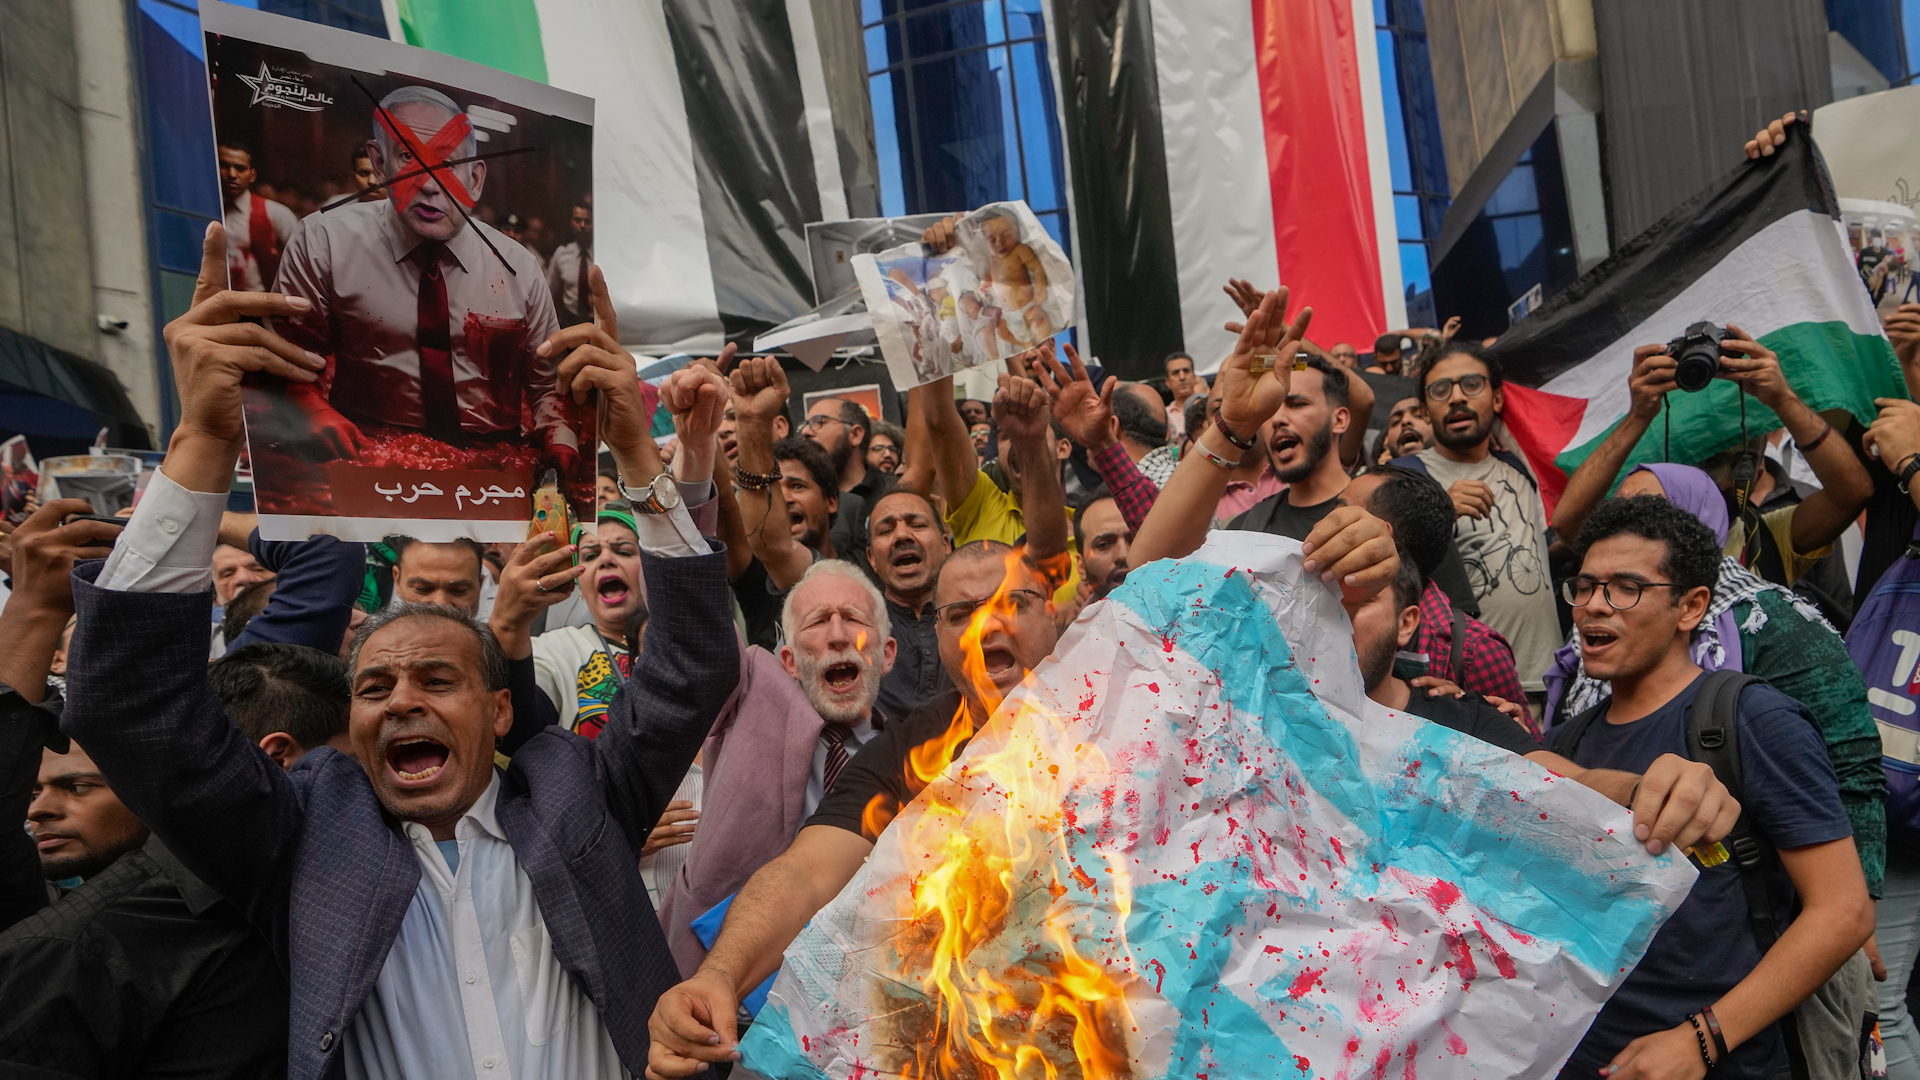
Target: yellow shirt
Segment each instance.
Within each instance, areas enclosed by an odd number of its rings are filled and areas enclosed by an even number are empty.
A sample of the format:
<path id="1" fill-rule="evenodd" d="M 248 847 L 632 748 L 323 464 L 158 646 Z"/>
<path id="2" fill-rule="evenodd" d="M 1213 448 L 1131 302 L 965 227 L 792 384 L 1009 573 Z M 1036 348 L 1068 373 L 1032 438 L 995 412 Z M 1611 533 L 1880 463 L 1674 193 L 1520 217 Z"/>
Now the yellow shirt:
<path id="1" fill-rule="evenodd" d="M 980 540 L 992 540 L 1012 545 L 1026 532 L 1021 508 L 1011 494 L 1000 489 L 985 472 L 977 472 L 975 483 L 966 498 L 948 513 L 947 522 L 955 548 Z M 1078 560 L 1075 558 L 1069 580 L 1055 591 L 1054 602 L 1060 604 L 1071 601 L 1077 593 L 1080 580 Z M 1069 508 L 1066 512 L 1070 527 L 1074 512 Z"/>
<path id="2" fill-rule="evenodd" d="M 1832 553 L 1832 544 L 1804 554 L 1796 550 L 1792 541 L 1792 527 L 1793 517 L 1800 504 L 1796 503 L 1760 514 L 1762 523 L 1772 535 L 1782 558 L 1788 584 L 1797 581 L 1810 572 L 1814 565 Z M 1745 545 L 1745 521 L 1735 521 L 1729 531 L 1728 540 L 1723 553 L 1738 559 Z"/>

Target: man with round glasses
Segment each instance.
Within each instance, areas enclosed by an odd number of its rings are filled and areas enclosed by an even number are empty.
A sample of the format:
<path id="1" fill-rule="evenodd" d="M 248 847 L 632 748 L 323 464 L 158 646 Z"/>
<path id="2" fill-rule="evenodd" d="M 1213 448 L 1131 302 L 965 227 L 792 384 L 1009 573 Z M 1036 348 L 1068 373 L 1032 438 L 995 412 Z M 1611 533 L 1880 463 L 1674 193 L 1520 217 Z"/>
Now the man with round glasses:
<path id="1" fill-rule="evenodd" d="M 1418 453 L 1396 459 L 1393 463 L 1426 473 L 1446 488 L 1455 506 L 1455 540 L 1481 608 L 1480 618 L 1498 631 L 1512 644 L 1521 681 L 1538 715 L 1544 692 L 1543 676 L 1561 639 L 1548 562 L 1547 518 L 1537 483 L 1525 462 L 1495 439 L 1504 403 L 1501 366 L 1475 344 L 1456 342 L 1447 344 L 1422 375 L 1422 404 L 1433 431 L 1434 444 Z"/>
<path id="2" fill-rule="evenodd" d="M 1849 963 L 1874 928 L 1873 911 L 1834 769 L 1819 730 L 1804 705 L 1760 681 L 1742 689 L 1735 704 L 1741 811 L 1765 850 L 1756 850 L 1772 906 L 1799 911 L 1769 947 L 1758 944 L 1749 924 L 1749 897 L 1736 860 L 1702 858 L 1699 879 L 1596 1018 L 1561 1075 L 1574 1077 L 1731 1076 L 1759 1079 L 1788 1073 L 1787 1041 L 1777 1023 L 1848 965 L 1856 997 L 1865 993 L 1865 962 Z M 1565 583 L 1585 672 L 1610 683 L 1610 697 L 1562 727 L 1551 748 L 1582 768 L 1640 772 L 1664 754 L 1689 755 L 1689 712 L 1707 677 L 1689 647 L 1720 580 L 1721 553 L 1714 533 L 1692 515 L 1660 497 L 1646 495 L 1608 500 L 1586 520 L 1579 538 L 1581 572 Z M 1851 1046 L 1828 1049 L 1809 1038 L 1799 1043 L 1810 1062 L 1851 1062 Z"/>

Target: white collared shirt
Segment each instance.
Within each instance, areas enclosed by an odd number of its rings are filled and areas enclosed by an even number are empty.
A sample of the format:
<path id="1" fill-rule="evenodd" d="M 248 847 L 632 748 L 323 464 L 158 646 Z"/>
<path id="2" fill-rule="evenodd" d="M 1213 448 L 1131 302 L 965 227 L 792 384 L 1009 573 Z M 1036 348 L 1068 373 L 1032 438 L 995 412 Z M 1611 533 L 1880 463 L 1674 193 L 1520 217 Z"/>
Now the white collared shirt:
<path id="1" fill-rule="evenodd" d="M 583 263 L 590 268 L 594 261 L 591 246 L 583 250 L 578 240 L 556 248 L 548 264 L 547 279 L 558 312 L 579 315 L 589 314 L 590 298 L 582 298 L 579 292 L 580 276 Z"/>
<path id="2" fill-rule="evenodd" d="M 408 822 L 402 827 L 421 865 L 422 877 L 397 937 L 363 1007 L 345 1033 L 341 1050 L 348 1078 L 378 1080 L 425 1077 L 610 1078 L 627 1076 L 593 1002 L 558 962 L 527 876 L 494 816 L 501 779 L 496 771 L 486 791 L 456 824 L 457 866 L 453 870 L 425 826 Z"/>
<path id="3" fill-rule="evenodd" d="M 351 204 L 301 220 L 282 257 L 277 289 L 312 301 L 314 309 L 302 319 L 276 319 L 276 328 L 289 340 L 330 359 L 319 385 L 332 406 L 353 421 L 418 429 L 424 425 L 418 335 L 421 268 L 412 255 L 422 241 L 407 228 L 389 200 Z M 566 418 L 554 384 L 557 357 L 539 358 L 534 350 L 560 327 L 539 263 L 523 246 L 476 219 L 448 241 L 438 260 L 447 292 L 455 392 L 463 431 L 479 435 L 521 430 L 521 394 L 532 394 L 533 427 L 564 446 L 581 446 Z"/>
<path id="4" fill-rule="evenodd" d="M 527 877 L 494 817 L 500 780 L 497 771 L 485 793 L 456 825 L 460 866 L 453 873 L 423 826 L 405 825 L 424 873 L 373 991 L 343 1041 L 349 1076 L 370 1078 L 433 1077 L 622 1077 L 626 1075 L 593 1004 L 559 965 Z M 155 474 L 96 581 L 99 587 L 121 591 L 185 593 L 207 589 L 226 494 L 189 492 L 160 471 Z M 712 552 L 681 504 L 662 514 L 635 517 L 642 549 L 657 556 L 698 555 Z"/>

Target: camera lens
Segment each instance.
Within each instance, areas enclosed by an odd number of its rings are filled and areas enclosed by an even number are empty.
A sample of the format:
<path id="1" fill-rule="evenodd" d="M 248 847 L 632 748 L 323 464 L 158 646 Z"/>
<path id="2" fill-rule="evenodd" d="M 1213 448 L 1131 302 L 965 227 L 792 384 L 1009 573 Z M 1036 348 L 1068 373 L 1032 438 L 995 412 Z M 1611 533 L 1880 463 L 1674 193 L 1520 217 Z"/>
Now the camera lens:
<path id="1" fill-rule="evenodd" d="M 1717 344 L 1711 341 L 1691 341 L 1675 353 L 1676 367 L 1674 378 L 1678 389 L 1688 392 L 1696 392 L 1705 388 L 1711 383 L 1719 368 L 1720 354 Z"/>

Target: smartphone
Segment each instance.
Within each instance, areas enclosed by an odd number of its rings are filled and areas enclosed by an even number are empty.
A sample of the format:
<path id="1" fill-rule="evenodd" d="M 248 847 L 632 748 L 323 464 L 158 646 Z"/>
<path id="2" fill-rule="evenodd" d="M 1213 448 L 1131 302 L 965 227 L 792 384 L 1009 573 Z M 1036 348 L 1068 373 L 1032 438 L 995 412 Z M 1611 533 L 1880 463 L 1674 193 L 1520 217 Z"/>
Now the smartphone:
<path id="1" fill-rule="evenodd" d="M 62 525 L 83 521 L 92 521 L 101 522 L 124 528 L 128 522 L 129 518 L 92 514 L 74 514 L 64 517 Z M 117 535 L 92 545 L 110 547 L 119 539 Z"/>

